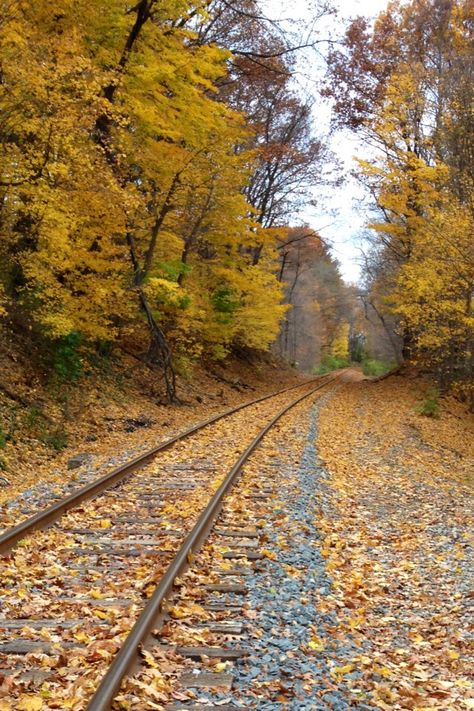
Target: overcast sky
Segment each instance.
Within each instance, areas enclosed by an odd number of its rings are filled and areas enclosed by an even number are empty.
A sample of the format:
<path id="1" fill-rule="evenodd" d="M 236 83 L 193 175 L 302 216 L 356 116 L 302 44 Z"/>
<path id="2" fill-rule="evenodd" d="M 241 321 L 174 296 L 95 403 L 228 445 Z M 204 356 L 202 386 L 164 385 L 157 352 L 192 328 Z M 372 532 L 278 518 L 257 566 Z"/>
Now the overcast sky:
<path id="1" fill-rule="evenodd" d="M 358 236 L 367 218 L 362 201 L 363 194 L 355 181 L 348 179 L 342 187 L 325 191 L 324 199 L 319 208 L 308 210 L 305 218 L 314 228 L 320 230 L 322 236 L 333 245 L 333 253 L 340 263 L 343 276 L 348 281 L 356 282 L 360 274 L 359 264 L 360 252 L 357 246 Z M 373 17 L 387 6 L 387 0 L 333 0 L 333 4 L 337 9 L 338 15 L 320 25 L 319 36 L 323 38 L 330 35 L 335 39 L 342 34 L 349 18 L 359 15 Z M 311 16 L 311 0 L 295 0 L 285 2 L 281 0 L 263 0 L 262 3 L 268 15 L 276 19 L 287 18 L 309 20 Z M 364 157 L 364 146 L 352 135 L 342 132 L 332 138 L 331 147 L 345 166 L 345 172 L 349 173 L 353 165 L 353 156 Z M 311 87 L 311 77 L 320 77 L 324 71 L 324 63 L 313 53 L 308 53 L 305 58 L 301 77 L 298 81 L 304 83 L 307 79 L 307 86 Z M 318 98 L 315 119 L 318 129 L 327 130 L 329 119 L 329 110 Z"/>

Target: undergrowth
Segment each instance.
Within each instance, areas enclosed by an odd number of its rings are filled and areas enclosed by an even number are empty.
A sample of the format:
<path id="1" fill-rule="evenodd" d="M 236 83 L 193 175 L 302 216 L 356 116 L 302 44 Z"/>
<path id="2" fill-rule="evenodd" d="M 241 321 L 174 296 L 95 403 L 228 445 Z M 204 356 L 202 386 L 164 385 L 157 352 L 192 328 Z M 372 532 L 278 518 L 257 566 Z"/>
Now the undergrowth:
<path id="1" fill-rule="evenodd" d="M 427 417 L 438 418 L 440 417 L 441 410 L 439 400 L 439 390 L 435 387 L 430 387 L 426 392 L 426 396 L 423 402 L 418 406 L 417 411 L 420 414 Z"/>
<path id="2" fill-rule="evenodd" d="M 319 375 L 323 375 L 332 371 L 344 368 L 350 365 L 350 361 L 346 358 L 342 358 L 334 356 L 329 355 L 324 357 L 321 361 L 320 365 L 313 370 L 313 373 Z"/>
<path id="3" fill-rule="evenodd" d="M 365 376 L 370 376 L 379 377 L 384 375 L 394 368 L 396 365 L 396 363 L 392 361 L 388 361 L 371 358 L 364 358 L 361 363 L 362 370 Z"/>

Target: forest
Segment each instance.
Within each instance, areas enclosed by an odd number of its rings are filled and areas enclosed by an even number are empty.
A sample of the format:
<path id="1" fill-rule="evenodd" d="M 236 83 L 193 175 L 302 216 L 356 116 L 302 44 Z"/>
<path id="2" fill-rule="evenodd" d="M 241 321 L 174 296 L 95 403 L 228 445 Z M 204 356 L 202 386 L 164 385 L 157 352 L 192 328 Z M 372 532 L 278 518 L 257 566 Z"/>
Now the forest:
<path id="1" fill-rule="evenodd" d="M 474 0 L 0 0 L 0 711 L 240 711 L 474 711 L 474 311 Z"/>
<path id="2" fill-rule="evenodd" d="M 374 21 L 356 17 L 336 40 L 325 44 L 326 72 L 315 97 L 304 94 L 295 82 L 301 46 L 313 47 L 317 40 L 283 33 L 254 0 L 211 0 L 207 2 L 140 0 L 134 5 L 117 0 L 0 1 L 0 330 L 3 343 L 21 339 L 31 360 L 59 379 L 79 381 L 86 365 L 126 353 L 162 374 L 167 400 L 176 401 L 176 370 L 203 360 L 216 363 L 231 354 L 270 350 L 310 373 L 329 362 L 339 364 L 376 356 L 394 364 L 411 363 L 473 407 L 474 164 L 473 79 L 474 6 L 467 0 L 415 0 L 391 3 Z M 305 209 L 335 177 L 329 136 L 318 132 L 315 109 L 320 101 L 332 105 L 332 131 L 344 129 L 360 137 L 366 149 L 353 168 L 367 195 L 367 224 L 362 281 L 347 286 L 328 244 L 305 219 Z M 312 7 L 314 28 L 335 10 L 322 1 Z"/>

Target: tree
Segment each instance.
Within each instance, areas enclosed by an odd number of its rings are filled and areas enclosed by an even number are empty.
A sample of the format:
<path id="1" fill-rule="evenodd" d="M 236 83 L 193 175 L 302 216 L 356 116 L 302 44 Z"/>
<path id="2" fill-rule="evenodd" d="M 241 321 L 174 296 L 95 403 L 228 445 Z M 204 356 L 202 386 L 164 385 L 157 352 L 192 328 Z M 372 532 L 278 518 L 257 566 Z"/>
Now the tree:
<path id="1" fill-rule="evenodd" d="M 250 180 L 245 190 L 246 199 L 255 210 L 258 222 L 265 229 L 287 226 L 289 222 L 297 217 L 303 205 L 314 198 L 314 190 L 329 178 L 326 173 L 329 157 L 325 143 L 314 131 L 314 101 L 296 89 L 293 77 L 295 66 L 295 51 L 302 46 L 313 46 L 318 40 L 316 35 L 289 39 L 277 24 L 267 19 L 253 0 L 234 2 L 216 0 L 209 5 L 209 19 L 201 26 L 199 34 L 200 41 L 214 41 L 229 48 L 232 53 L 228 74 L 217 82 L 220 99 L 245 115 L 252 132 L 245 146 L 253 150 L 254 160 Z M 252 250 L 253 264 L 258 263 L 266 244 L 271 243 L 271 237 L 261 230 L 262 242 Z M 316 28 L 320 19 L 334 11 L 323 1 L 314 6 Z"/>
<path id="2" fill-rule="evenodd" d="M 329 353 L 341 330 L 343 323 L 347 324 L 350 310 L 347 297 L 347 289 L 339 272 L 337 263 L 331 257 L 327 248 L 317 233 L 305 225 L 287 230 L 279 239 L 280 265 L 280 278 L 285 284 L 285 300 L 289 307 L 283 322 L 278 344 L 279 354 L 303 369 L 310 371 L 319 365 L 322 357 Z"/>
<path id="3" fill-rule="evenodd" d="M 254 207 L 246 200 L 245 191 L 258 160 L 244 115 L 224 101 L 216 86 L 228 75 L 230 51 L 198 39 L 202 5 L 178 1 L 162 6 L 154 0 L 141 0 L 127 12 L 120 0 L 93 3 L 43 0 L 19 4 L 3 1 L 0 49 L 0 144 L 3 154 L 0 176 L 1 283 L 0 309 L 13 328 L 30 325 L 38 339 L 58 347 L 65 338 L 90 349 L 98 342 L 114 343 L 125 337 L 145 352 L 146 359 L 162 368 L 168 399 L 175 399 L 175 383 L 170 344 L 192 356 L 205 351 L 223 355 L 235 344 L 266 348 L 276 335 L 283 312 L 274 237 L 263 230 Z M 252 254 L 264 241 L 267 251 L 257 266 Z M 259 314 L 258 301 L 266 306 Z"/>
<path id="4" fill-rule="evenodd" d="M 474 325 L 472 319 L 473 260 L 472 239 L 473 210 L 472 153 L 472 84 L 473 61 L 472 56 L 473 9 L 471 3 L 452 0 L 424 0 L 416 2 L 390 3 L 386 12 L 380 15 L 372 31 L 360 19 L 353 23 L 346 36 L 345 50 L 331 56 L 331 78 L 327 91 L 336 97 L 337 121 L 361 131 L 376 150 L 374 159 L 359 162 L 361 176 L 375 201 L 378 214 L 370 225 L 378 237 L 377 257 L 378 273 L 373 285 L 382 298 L 371 298 L 384 319 L 387 312 L 398 317 L 405 357 L 436 371 L 443 386 L 451 385 L 467 393 L 472 389 L 472 335 Z"/>

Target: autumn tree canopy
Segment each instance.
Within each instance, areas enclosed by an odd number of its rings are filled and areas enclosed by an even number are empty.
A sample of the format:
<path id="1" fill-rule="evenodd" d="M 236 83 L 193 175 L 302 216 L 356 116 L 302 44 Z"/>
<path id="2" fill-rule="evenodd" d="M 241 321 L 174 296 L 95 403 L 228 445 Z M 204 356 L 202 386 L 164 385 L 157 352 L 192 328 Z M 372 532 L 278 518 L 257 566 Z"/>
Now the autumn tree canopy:
<path id="1" fill-rule="evenodd" d="M 41 0 L 34 2 L 0 1 L 0 143 L 2 154 L 0 170 L 0 309 L 6 327 L 30 330 L 37 340 L 57 345 L 69 340 L 91 349 L 102 343 L 134 342 L 148 359 L 163 368 L 169 399 L 175 397 L 171 350 L 193 358 L 203 353 L 222 358 L 235 344 L 265 350 L 277 336 L 285 310 L 278 274 L 277 234 L 271 228 L 287 224 L 289 205 L 301 201 L 303 186 L 309 184 L 322 157 L 322 146 L 312 133 L 309 106 L 291 89 L 291 54 L 251 0 L 236 3 L 140 0 L 132 7 L 120 0 L 93 3 Z"/>

